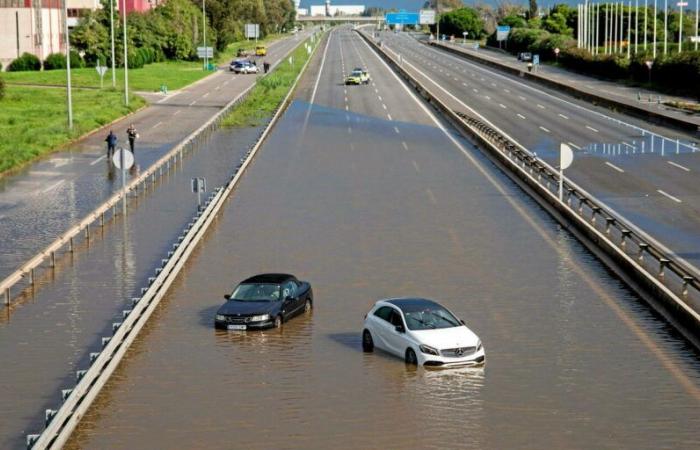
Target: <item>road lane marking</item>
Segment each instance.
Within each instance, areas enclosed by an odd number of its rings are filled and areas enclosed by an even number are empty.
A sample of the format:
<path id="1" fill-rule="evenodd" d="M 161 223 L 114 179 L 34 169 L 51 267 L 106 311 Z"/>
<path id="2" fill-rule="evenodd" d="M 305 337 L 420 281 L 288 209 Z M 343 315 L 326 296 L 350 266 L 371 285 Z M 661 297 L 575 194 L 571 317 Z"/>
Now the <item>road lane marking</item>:
<path id="1" fill-rule="evenodd" d="M 682 200 L 679 199 L 669 194 L 662 190 L 658 189 L 657 192 L 670 199 L 678 203 L 682 203 Z"/>
<path id="2" fill-rule="evenodd" d="M 503 92 L 510 93 L 510 90 L 508 89 L 504 89 L 506 88 L 502 89 L 505 91 Z"/>
<path id="3" fill-rule="evenodd" d="M 416 172 L 420 172 L 420 168 L 418 164 L 415 160 L 412 160 L 412 163 L 416 171 Z"/>
<path id="4" fill-rule="evenodd" d="M 107 155 L 103 155 L 96 159 L 92 162 L 89 164 L 92 166 L 98 163 L 107 157 L 105 156 Z"/>
<path id="5" fill-rule="evenodd" d="M 504 109 L 508 109 L 507 108 L 504 104 L 499 104 L 500 107 Z"/>
<path id="6" fill-rule="evenodd" d="M 426 192 L 428 196 L 431 203 L 435 205 L 436 204 L 437 204 L 436 198 L 431 189 L 430 188 L 426 188 Z"/>
<path id="7" fill-rule="evenodd" d="M 408 151 L 408 147 L 406 142 L 404 141 L 401 142 L 401 143 L 404 149 L 404 150 Z"/>
<path id="8" fill-rule="evenodd" d="M 524 120 L 526 119 L 526 117 L 519 113 L 518 112 L 517 116 Z"/>
<path id="9" fill-rule="evenodd" d="M 391 115 L 389 114 L 387 114 L 387 116 L 388 120 L 393 121 L 393 119 Z"/>
<path id="10" fill-rule="evenodd" d="M 178 115 L 181 111 L 182 110 L 178 110 L 174 112 L 173 115 L 173 116 Z"/>
<path id="11" fill-rule="evenodd" d="M 491 98 L 488 96 L 484 96 L 485 99 L 489 101 L 490 101 Z"/>
<path id="12" fill-rule="evenodd" d="M 346 103 L 345 108 L 346 109 L 344 110 L 349 111 L 349 107 Z"/>
<path id="13" fill-rule="evenodd" d="M 46 193 L 52 190 L 53 190 L 65 182 L 65 180 L 60 180 L 47 188 L 41 191 L 42 193 Z"/>
<path id="14" fill-rule="evenodd" d="M 568 142 L 568 144 L 578 150 L 581 150 L 581 147 L 571 142 Z"/>
<path id="15" fill-rule="evenodd" d="M 551 133 L 549 132 L 551 131 L 546 128 L 542 126 L 539 126 L 540 129 L 547 133 Z"/>
<path id="16" fill-rule="evenodd" d="M 210 93 L 208 92 L 206 93 L 202 96 L 202 98 L 206 98 Z"/>
<path id="17" fill-rule="evenodd" d="M 672 161 L 667 161 L 667 163 L 671 165 L 687 172 L 690 172 L 691 170 L 691 169 L 676 163 Z"/>
<path id="18" fill-rule="evenodd" d="M 320 79 L 325 63 L 327 53 L 330 42 L 333 35 L 331 32 L 328 37 L 322 58 L 321 65 L 319 71 L 312 93 L 310 100 L 310 103 L 314 103 L 314 101 L 319 83 Z"/>
<path id="19" fill-rule="evenodd" d="M 383 101 L 382 97 L 380 96 L 378 96 L 379 101 Z"/>
<path id="20" fill-rule="evenodd" d="M 220 90 L 222 86 L 223 85 L 219 85 L 214 89 L 216 90 Z"/>
<path id="21" fill-rule="evenodd" d="M 478 93 L 478 89 L 474 88 L 471 89 L 476 93 Z"/>
<path id="22" fill-rule="evenodd" d="M 348 101 L 348 97 L 345 97 L 344 99 L 347 104 Z"/>
<path id="23" fill-rule="evenodd" d="M 156 128 L 162 124 L 162 121 L 157 123 L 151 127 L 152 129 Z"/>
<path id="24" fill-rule="evenodd" d="M 520 99 L 524 101 L 526 101 L 526 98 L 523 96 L 519 96 Z"/>
<path id="25" fill-rule="evenodd" d="M 195 100 L 191 102 L 188 106 L 192 106 L 198 102 Z"/>
<path id="26" fill-rule="evenodd" d="M 569 118 L 569 117 L 563 114 L 558 114 L 558 116 L 564 119 L 568 120 Z"/>
<path id="27" fill-rule="evenodd" d="M 611 163 L 606 161 L 605 164 L 612 168 L 620 173 L 624 173 L 625 171 L 619 167 Z"/>
<path id="28" fill-rule="evenodd" d="M 348 126 L 348 133 L 351 134 L 352 134 L 352 131 L 350 126 Z"/>
<path id="29" fill-rule="evenodd" d="M 231 80 L 228 80 L 224 82 L 223 85 L 226 86 L 229 82 Z"/>
<path id="30" fill-rule="evenodd" d="M 385 104 L 382 104 L 383 109 L 387 110 L 387 108 Z"/>
<path id="31" fill-rule="evenodd" d="M 465 82 L 463 82 L 462 85 L 466 87 L 469 85 Z"/>
<path id="32" fill-rule="evenodd" d="M 546 109 L 545 106 L 541 105 L 542 104 L 537 104 L 537 107 L 541 109 Z"/>
<path id="33" fill-rule="evenodd" d="M 394 132 L 395 130 L 396 134 L 400 134 L 400 132 L 398 128 L 399 127 L 394 126 Z"/>
<path id="34" fill-rule="evenodd" d="M 598 133 L 599 131 L 596 129 L 587 125 L 586 124 L 586 128 L 594 132 Z"/>

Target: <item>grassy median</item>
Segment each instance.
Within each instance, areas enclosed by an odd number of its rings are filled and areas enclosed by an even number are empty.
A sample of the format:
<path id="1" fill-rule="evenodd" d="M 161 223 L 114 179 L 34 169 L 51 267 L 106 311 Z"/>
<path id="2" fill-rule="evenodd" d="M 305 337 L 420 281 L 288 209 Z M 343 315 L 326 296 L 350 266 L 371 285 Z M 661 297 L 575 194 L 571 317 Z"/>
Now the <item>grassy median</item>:
<path id="1" fill-rule="evenodd" d="M 129 108 L 123 106 L 123 93 L 116 91 L 102 91 L 77 89 L 73 90 L 73 103 L 74 125 L 73 131 L 69 133 L 67 129 L 66 98 L 65 88 L 41 88 L 7 85 L 5 98 L 0 101 L 0 174 L 10 169 L 18 167 L 38 157 L 48 153 L 77 137 L 112 121 L 142 106 L 145 102 L 141 97 L 131 96 Z"/>
<path id="2" fill-rule="evenodd" d="M 271 117 L 275 110 L 287 94 L 304 65 L 310 56 L 302 43 L 291 55 L 292 61 L 291 65 L 288 58 L 281 62 L 269 75 L 264 77 L 260 76 L 256 85 L 244 101 L 226 116 L 222 123 L 224 126 L 233 127 L 258 126 Z M 315 44 L 308 40 L 304 42 L 317 46 L 318 38 Z"/>

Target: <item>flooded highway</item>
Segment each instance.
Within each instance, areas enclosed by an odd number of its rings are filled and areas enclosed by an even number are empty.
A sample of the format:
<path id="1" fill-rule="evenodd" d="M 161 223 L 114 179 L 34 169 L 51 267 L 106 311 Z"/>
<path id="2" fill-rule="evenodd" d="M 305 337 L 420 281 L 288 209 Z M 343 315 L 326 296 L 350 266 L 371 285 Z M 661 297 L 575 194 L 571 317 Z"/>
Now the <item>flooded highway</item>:
<path id="1" fill-rule="evenodd" d="M 68 448 L 289 448 L 297 449 L 354 448 L 580 448 L 693 449 L 699 447 L 700 363 L 697 353 L 579 243 L 477 151 L 432 116 L 355 34 L 344 28 L 332 32 L 326 52 L 318 51 L 292 105 L 267 141 L 224 210 L 72 438 Z M 381 353 L 364 354 L 359 343 L 363 316 L 378 298 L 407 295 L 435 298 L 463 318 L 485 343 L 487 364 L 483 369 L 437 371 L 408 367 L 400 360 Z M 233 285 L 253 274 L 271 271 L 292 273 L 314 285 L 314 313 L 287 322 L 280 331 L 238 333 L 213 330 L 213 315 Z M 342 86 L 344 75 L 357 66 L 366 67 L 374 81 L 366 86 Z"/>

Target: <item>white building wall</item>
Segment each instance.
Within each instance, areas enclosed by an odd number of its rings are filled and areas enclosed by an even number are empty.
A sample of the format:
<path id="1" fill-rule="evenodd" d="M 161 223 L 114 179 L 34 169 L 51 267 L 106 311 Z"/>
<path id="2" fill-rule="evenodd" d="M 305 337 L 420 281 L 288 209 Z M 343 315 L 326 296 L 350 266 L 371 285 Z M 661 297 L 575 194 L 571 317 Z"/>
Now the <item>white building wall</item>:
<path id="1" fill-rule="evenodd" d="M 54 8 L 50 9 L 46 8 L 42 9 L 42 39 L 39 38 L 37 29 L 34 8 L 0 8 L 0 62 L 5 70 L 8 64 L 17 57 L 17 45 L 19 41 L 19 54 L 26 52 L 34 54 L 42 61 L 49 53 L 64 51 L 61 42 L 61 15 L 60 10 Z M 19 18 L 19 39 L 17 37 L 17 18 Z"/>
<path id="2" fill-rule="evenodd" d="M 341 15 L 359 15 L 363 13 L 365 9 L 365 5 L 330 5 L 329 9 L 331 15 L 336 15 L 339 11 Z M 326 5 L 310 5 L 310 16 L 325 16 L 326 12 Z"/>

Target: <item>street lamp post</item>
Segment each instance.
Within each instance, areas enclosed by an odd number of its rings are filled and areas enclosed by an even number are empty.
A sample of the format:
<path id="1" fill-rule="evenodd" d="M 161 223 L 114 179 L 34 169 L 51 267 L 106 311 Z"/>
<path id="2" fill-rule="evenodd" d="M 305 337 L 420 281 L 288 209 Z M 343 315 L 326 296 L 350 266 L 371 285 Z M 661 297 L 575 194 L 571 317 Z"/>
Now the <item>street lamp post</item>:
<path id="1" fill-rule="evenodd" d="M 468 33 L 469 32 L 465 31 L 461 34 L 463 34 L 463 44 L 466 45 L 466 38 L 468 34 Z"/>
<path id="2" fill-rule="evenodd" d="M 436 37 L 438 42 L 440 42 L 440 35 L 439 28 L 440 30 L 439 23 L 439 0 L 435 0 L 435 7 L 436 27 Z"/>
<path id="3" fill-rule="evenodd" d="M 63 3 L 65 43 L 66 56 L 67 78 L 67 105 L 68 125 L 68 129 L 72 131 L 73 125 L 72 98 L 71 76 L 70 55 L 70 46 L 68 30 L 68 25 L 67 4 L 67 0 L 64 0 Z"/>
<path id="4" fill-rule="evenodd" d="M 203 24 L 203 38 L 205 51 L 204 54 L 204 69 L 205 71 L 208 67 L 207 49 L 206 30 L 206 11 L 205 0 L 202 0 L 202 4 Z"/>
<path id="5" fill-rule="evenodd" d="M 123 12 L 123 29 L 124 51 L 124 72 L 125 94 L 125 104 L 127 107 L 129 103 L 128 84 L 128 63 L 127 24 L 126 4 L 126 0 L 122 0 Z"/>
<path id="6" fill-rule="evenodd" d="M 689 6 L 687 2 L 686 2 L 681 1 L 676 4 L 680 7 L 679 30 L 678 47 L 678 53 L 682 53 L 682 42 L 683 20 L 683 7 L 685 6 Z"/>
<path id="7" fill-rule="evenodd" d="M 116 71 L 115 69 L 116 65 L 115 60 L 115 49 L 114 26 L 114 11 L 113 13 L 114 0 L 110 0 L 110 23 L 111 45 L 111 52 L 112 74 L 112 87 L 115 88 L 116 86 Z"/>

